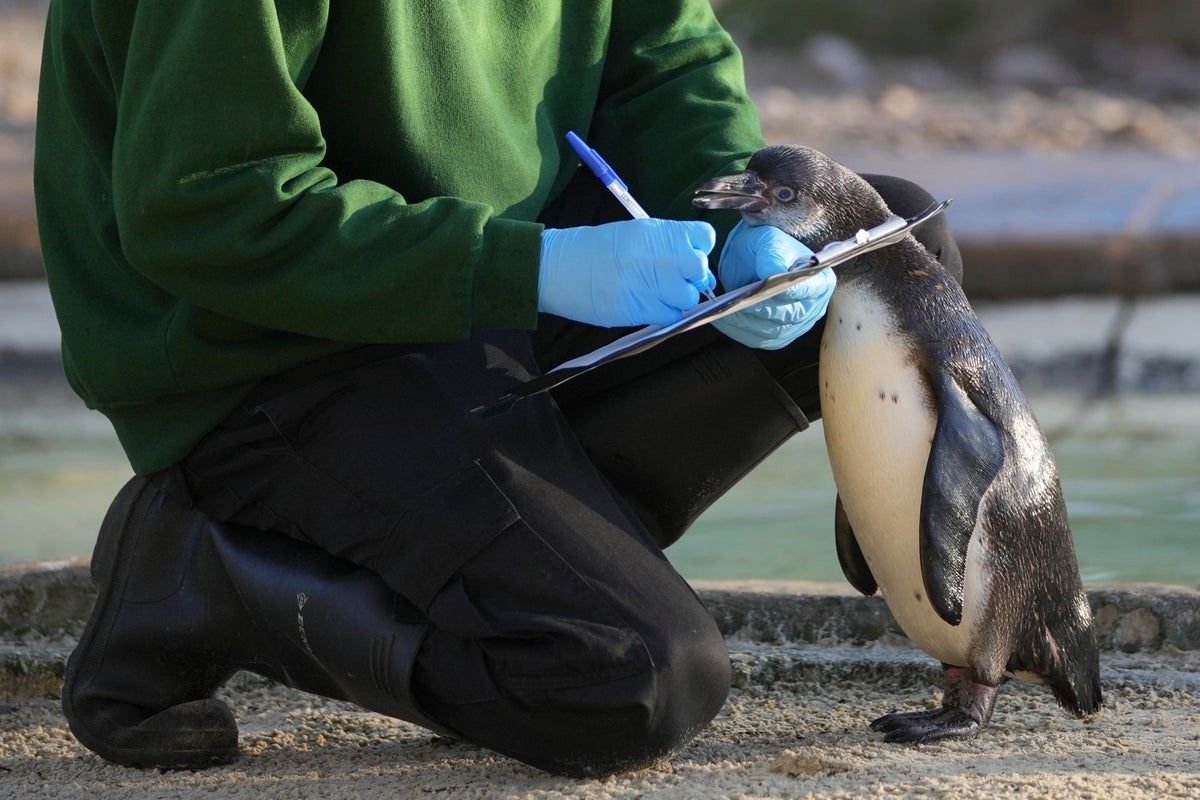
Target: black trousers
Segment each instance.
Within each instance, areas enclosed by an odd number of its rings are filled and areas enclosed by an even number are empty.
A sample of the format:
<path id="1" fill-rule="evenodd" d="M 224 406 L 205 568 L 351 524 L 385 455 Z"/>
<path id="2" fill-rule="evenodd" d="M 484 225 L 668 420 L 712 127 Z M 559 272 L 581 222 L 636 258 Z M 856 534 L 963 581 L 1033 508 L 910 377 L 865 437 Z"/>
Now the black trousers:
<path id="1" fill-rule="evenodd" d="M 762 458 L 819 413 L 816 376 L 820 326 L 783 351 L 750 351 L 710 329 L 692 332 L 655 350 L 568 383 L 555 395 L 530 398 L 507 412 L 483 419 L 468 412 L 520 381 L 622 334 L 547 317 L 536 332 L 493 332 L 459 343 L 362 347 L 267 380 L 180 464 L 199 507 L 222 520 L 285 533 L 378 573 L 403 601 L 409 614 L 432 625 L 416 659 L 412 691 L 429 716 L 472 741 L 547 770 L 569 773 L 602 772 L 638 765 L 671 751 L 708 723 L 725 701 L 730 679 L 728 653 L 712 618 L 661 552 L 710 504 Z M 898 213 L 916 213 L 931 201 L 924 191 L 898 179 L 872 178 Z M 595 222 L 612 213 L 585 185 L 567 206 L 585 216 L 548 220 L 560 225 Z M 926 245 L 954 266 L 957 252 L 942 221 L 921 232 Z"/>

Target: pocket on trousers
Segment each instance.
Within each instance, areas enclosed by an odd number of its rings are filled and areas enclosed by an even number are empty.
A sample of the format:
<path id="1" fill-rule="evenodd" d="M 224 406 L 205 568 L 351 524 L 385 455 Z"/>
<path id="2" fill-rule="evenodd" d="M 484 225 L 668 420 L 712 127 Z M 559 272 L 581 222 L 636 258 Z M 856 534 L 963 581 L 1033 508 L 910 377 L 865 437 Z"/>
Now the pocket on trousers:
<path id="1" fill-rule="evenodd" d="M 397 523 L 379 554 L 376 569 L 420 609 L 440 631 L 476 643 L 490 664 L 485 676 L 462 677 L 454 693 L 459 702 L 479 701 L 507 691 L 543 691 L 592 685 L 651 670 L 653 662 L 641 636 L 585 577 L 525 521 L 508 497 L 479 463 L 474 463 L 423 495 Z"/>
<path id="2" fill-rule="evenodd" d="M 465 624 L 464 629 L 479 637 L 480 645 L 489 658 L 495 683 L 509 691 L 529 693 L 591 686 L 646 672 L 654 665 L 642 637 L 588 580 L 522 519 L 482 549 L 449 582 L 433 607 L 433 618 L 447 620 L 447 624 Z"/>
<path id="3" fill-rule="evenodd" d="M 316 419 L 319 425 L 322 410 L 333 406 L 339 396 L 354 389 L 346 374 L 339 373 L 325 377 L 320 380 L 273 398 L 249 405 L 242 410 L 251 417 L 262 417 L 278 437 L 271 447 L 259 445 L 259 449 L 271 449 L 285 452 L 293 450 L 303 437 L 304 427 Z"/>
<path id="4" fill-rule="evenodd" d="M 397 519 L 375 558 L 374 569 L 425 613 L 439 591 L 465 562 L 508 527 L 521 519 L 518 511 L 477 461 L 435 486 L 418 499 Z"/>

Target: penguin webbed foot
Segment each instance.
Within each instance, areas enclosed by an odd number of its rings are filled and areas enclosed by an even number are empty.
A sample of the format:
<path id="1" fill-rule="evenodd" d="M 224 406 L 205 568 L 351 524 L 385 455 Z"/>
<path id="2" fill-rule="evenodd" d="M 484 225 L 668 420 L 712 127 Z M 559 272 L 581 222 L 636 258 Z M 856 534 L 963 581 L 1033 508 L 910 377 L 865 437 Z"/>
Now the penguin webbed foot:
<path id="1" fill-rule="evenodd" d="M 888 743 L 925 743 L 950 738 L 961 738 L 973 736 L 982 728 L 982 724 L 960 708 L 941 707 L 937 709 L 913 712 L 888 714 L 871 722 L 871 729 L 885 734 L 884 741 Z"/>
<path id="2" fill-rule="evenodd" d="M 884 741 L 890 743 L 925 743 L 951 738 L 964 738 L 976 735 L 991 718 L 999 688 L 976 682 L 971 678 L 972 670 L 963 667 L 946 666 L 944 673 L 944 690 L 943 703 L 940 708 L 911 712 L 897 712 L 885 715 L 873 721 L 870 726 L 872 730 L 886 734 Z"/>

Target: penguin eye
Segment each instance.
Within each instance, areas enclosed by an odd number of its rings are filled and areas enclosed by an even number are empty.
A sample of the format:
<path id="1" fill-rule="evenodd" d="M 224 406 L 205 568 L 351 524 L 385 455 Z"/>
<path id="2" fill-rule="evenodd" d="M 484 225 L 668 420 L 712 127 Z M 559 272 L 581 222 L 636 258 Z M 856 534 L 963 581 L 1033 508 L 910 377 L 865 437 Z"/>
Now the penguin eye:
<path id="1" fill-rule="evenodd" d="M 785 186 L 781 186 L 774 189 L 773 192 L 774 196 L 781 202 L 790 202 L 795 198 L 796 192 L 791 187 Z"/>

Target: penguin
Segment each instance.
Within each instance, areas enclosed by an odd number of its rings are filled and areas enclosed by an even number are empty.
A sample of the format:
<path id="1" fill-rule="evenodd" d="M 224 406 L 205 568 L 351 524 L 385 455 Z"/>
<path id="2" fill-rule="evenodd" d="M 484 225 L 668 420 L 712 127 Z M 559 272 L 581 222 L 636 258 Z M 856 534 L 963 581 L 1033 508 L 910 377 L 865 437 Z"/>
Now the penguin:
<path id="1" fill-rule="evenodd" d="M 886 714 L 870 724 L 890 742 L 920 743 L 977 734 L 991 718 L 1000 684 L 1009 677 L 1046 684 L 1061 705 L 1081 718 L 1097 713 L 1102 705 L 1096 636 L 1078 568 L 1059 476 L 1050 448 L 1013 375 L 951 275 L 912 236 L 835 268 L 838 281 L 827 311 L 819 359 L 820 404 L 828 454 L 838 492 L 834 524 L 837 555 L 848 582 L 865 596 L 880 593 L 909 640 L 943 663 L 943 702 L 938 709 Z M 693 204 L 704 209 L 738 209 L 748 225 L 775 225 L 817 251 L 833 240 L 846 239 L 893 216 L 880 196 L 857 174 L 812 148 L 783 145 L 758 150 L 744 172 L 706 182 L 697 189 Z"/>

